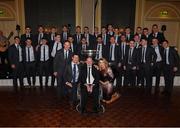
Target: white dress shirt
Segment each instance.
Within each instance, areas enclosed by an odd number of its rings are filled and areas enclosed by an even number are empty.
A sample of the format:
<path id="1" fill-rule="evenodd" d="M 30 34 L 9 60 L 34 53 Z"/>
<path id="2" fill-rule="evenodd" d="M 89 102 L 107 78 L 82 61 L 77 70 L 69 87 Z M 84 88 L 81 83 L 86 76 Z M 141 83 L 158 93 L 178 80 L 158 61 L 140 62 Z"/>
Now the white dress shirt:
<path id="1" fill-rule="evenodd" d="M 22 49 L 20 45 L 16 44 L 15 45 L 18 51 L 19 57 L 19 62 L 22 62 Z"/>
<path id="2" fill-rule="evenodd" d="M 61 42 L 57 43 L 59 42 L 55 42 L 53 46 L 53 51 L 52 49 L 51 56 L 54 57 L 55 57 L 57 51 L 61 49 L 62 49 L 62 43 Z"/>
<path id="3" fill-rule="evenodd" d="M 25 49 L 26 51 L 26 62 L 31 62 L 35 61 L 34 50 L 32 46 L 28 47 L 27 45 Z M 28 51 L 29 49 L 29 53 Z M 30 59 L 30 60 L 29 61 L 29 59 Z"/>
<path id="4" fill-rule="evenodd" d="M 87 74 L 86 83 L 89 84 L 93 84 L 94 80 L 94 78 L 92 74 L 92 64 L 91 66 L 87 66 Z M 89 70 L 90 67 L 90 81 L 88 77 Z"/>
<path id="5" fill-rule="evenodd" d="M 155 50 L 157 57 L 156 62 L 158 62 L 162 61 L 162 59 L 158 46 L 155 46 Z"/>
<path id="6" fill-rule="evenodd" d="M 40 61 L 46 61 L 49 60 L 49 48 L 48 45 L 41 45 L 41 47 L 40 47 Z M 45 48 L 45 55 L 44 55 L 44 48 Z M 46 59 L 44 60 L 44 58 Z M 45 56 L 45 57 L 44 57 Z"/>
<path id="7" fill-rule="evenodd" d="M 76 75 L 75 82 L 77 82 L 79 77 L 79 73 L 78 64 L 72 63 L 74 62 L 71 63 L 72 71 L 72 75 L 75 75 L 73 74 L 74 72 L 73 68 L 74 70 L 74 64 L 76 65 Z M 73 82 L 73 77 L 72 80 L 71 82 Z"/>

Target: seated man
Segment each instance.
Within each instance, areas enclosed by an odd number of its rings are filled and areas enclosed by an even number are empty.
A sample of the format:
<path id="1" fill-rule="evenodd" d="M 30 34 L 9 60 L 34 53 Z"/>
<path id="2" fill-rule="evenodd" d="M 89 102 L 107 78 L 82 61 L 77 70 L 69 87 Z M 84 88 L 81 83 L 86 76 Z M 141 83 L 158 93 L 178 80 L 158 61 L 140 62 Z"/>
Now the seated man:
<path id="1" fill-rule="evenodd" d="M 65 83 L 68 87 L 68 89 L 70 93 L 70 105 L 72 106 L 76 104 L 77 98 L 77 88 L 79 81 L 80 66 L 79 61 L 79 56 L 75 54 L 72 56 L 72 60 L 71 63 L 68 64 L 65 69 L 64 75 Z"/>
<path id="2" fill-rule="evenodd" d="M 96 113 L 98 113 L 99 105 L 98 101 L 99 95 L 99 72 L 93 65 L 93 61 L 91 57 L 89 57 L 86 59 L 86 63 L 82 66 L 80 73 L 80 77 L 81 91 L 81 113 L 85 113 L 86 112 L 86 108 L 88 97 L 88 93 L 93 95 L 93 111 Z"/>

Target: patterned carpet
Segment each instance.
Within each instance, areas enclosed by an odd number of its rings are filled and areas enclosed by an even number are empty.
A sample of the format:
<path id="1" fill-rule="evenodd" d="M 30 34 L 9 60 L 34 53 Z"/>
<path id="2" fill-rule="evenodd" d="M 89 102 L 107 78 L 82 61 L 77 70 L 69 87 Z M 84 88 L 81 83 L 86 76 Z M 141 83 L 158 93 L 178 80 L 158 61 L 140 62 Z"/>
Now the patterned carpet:
<path id="1" fill-rule="evenodd" d="M 30 88 L 26 88 L 22 91 L 14 92 L 12 87 L 0 87 L 0 126 L 18 126 L 16 127 L 24 126 L 28 127 L 41 126 L 52 126 L 54 127 L 59 126 L 63 127 L 68 126 L 104 126 L 108 127 L 131 126 L 180 126 L 180 87 L 175 87 L 173 94 L 171 98 L 165 97 L 161 95 L 157 95 L 145 96 L 141 88 L 128 88 L 123 90 L 119 99 L 111 104 L 104 105 L 106 110 L 104 114 L 94 114 L 90 113 L 85 115 L 82 115 L 76 111 L 76 109 L 70 106 L 67 98 L 61 99 L 63 100 L 58 100 L 56 96 L 56 88 L 49 88 L 41 90 L 38 88 L 34 89 Z M 88 101 L 88 108 L 91 108 L 91 98 L 89 103 Z"/>

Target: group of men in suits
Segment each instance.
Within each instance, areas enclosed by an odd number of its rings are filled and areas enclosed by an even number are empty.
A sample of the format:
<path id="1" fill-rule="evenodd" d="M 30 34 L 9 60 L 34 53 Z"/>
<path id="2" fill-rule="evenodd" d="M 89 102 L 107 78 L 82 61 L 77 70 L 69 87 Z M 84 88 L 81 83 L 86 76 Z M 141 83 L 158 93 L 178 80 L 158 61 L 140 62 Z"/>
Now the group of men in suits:
<path id="1" fill-rule="evenodd" d="M 179 59 L 178 54 L 175 48 L 169 46 L 169 42 L 165 38 L 163 33 L 159 32 L 158 27 L 155 23 L 152 27 L 152 33 L 148 34 L 148 29 L 146 28 L 137 27 L 135 34 L 132 34 L 130 27 L 126 27 L 124 31 L 123 31 L 118 28 L 114 28 L 111 24 L 106 27 L 101 27 L 101 33 L 90 34 L 88 27 L 84 27 L 84 33 L 82 33 L 80 26 L 76 26 L 76 32 L 73 36 L 68 32 L 68 28 L 65 24 L 62 28 L 62 33 L 58 34 L 55 27 L 52 27 L 51 32 L 47 34 L 44 31 L 43 25 L 38 27 L 38 33 L 34 35 L 31 32 L 31 28 L 27 25 L 25 34 L 21 34 L 21 38 L 17 37 L 13 38 L 15 43 L 9 48 L 9 58 L 11 66 L 13 70 L 13 85 L 17 87 L 17 78 L 20 77 L 20 84 L 23 88 L 23 66 L 25 67 L 27 79 L 29 85 L 35 85 L 36 80 L 35 77 L 38 73 L 40 82 L 40 87 L 43 87 L 43 85 L 48 86 L 48 80 L 50 75 L 52 77 L 51 84 L 53 86 L 57 77 L 57 84 L 60 96 L 66 95 L 67 91 L 65 86 L 63 86 L 68 80 L 68 76 L 63 74 L 66 72 L 66 66 L 69 65 L 72 60 L 72 55 L 74 59 L 75 58 L 74 54 L 77 55 L 80 62 L 85 63 L 87 58 L 81 54 L 83 50 L 97 50 L 97 54 L 95 57 L 95 63 L 101 58 L 105 58 L 109 63 L 113 71 L 116 81 L 116 90 L 119 91 L 123 84 L 125 86 L 132 85 L 130 86 L 140 85 L 145 88 L 146 93 L 151 93 L 152 85 L 152 76 L 154 75 L 156 78 L 156 92 L 159 92 L 160 77 L 163 71 L 165 82 L 165 89 L 164 94 L 171 94 L 172 90 L 174 74 L 177 69 L 179 63 Z M 42 79 L 45 74 L 46 79 L 44 85 Z M 124 75 L 124 80 L 122 79 Z"/>

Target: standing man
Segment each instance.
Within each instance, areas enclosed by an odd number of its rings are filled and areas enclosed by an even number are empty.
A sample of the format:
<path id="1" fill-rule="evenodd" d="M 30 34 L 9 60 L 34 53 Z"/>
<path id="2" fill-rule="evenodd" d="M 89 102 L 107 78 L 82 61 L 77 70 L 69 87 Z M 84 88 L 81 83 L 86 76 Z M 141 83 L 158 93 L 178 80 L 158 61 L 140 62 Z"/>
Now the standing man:
<path id="1" fill-rule="evenodd" d="M 125 65 L 124 69 L 125 67 L 125 76 L 127 76 L 126 80 L 125 81 L 127 82 L 123 82 L 127 85 L 130 84 L 130 86 L 134 87 L 132 86 L 135 86 L 136 80 L 136 73 L 138 61 L 138 51 L 136 47 L 135 48 L 135 44 L 134 40 L 132 40 L 129 42 L 129 46 L 127 50 L 126 49 L 125 60 L 124 67 Z"/>
<path id="2" fill-rule="evenodd" d="M 163 59 L 163 71 L 165 83 L 165 87 L 163 92 L 161 93 L 168 96 L 171 96 L 173 89 L 174 80 L 175 72 L 177 72 L 179 63 L 179 57 L 177 52 L 174 47 L 170 47 L 169 44 L 170 43 L 166 40 L 164 40 L 163 43 L 164 52 Z"/>
<path id="3" fill-rule="evenodd" d="M 42 43 L 38 49 L 38 53 L 39 69 L 39 74 L 40 88 L 44 87 L 43 86 L 43 74 L 45 74 L 45 87 L 49 86 L 48 85 L 49 73 L 49 67 L 50 53 L 50 49 L 48 45 L 47 46 L 48 40 L 46 38 L 42 38 L 42 42 L 41 40 Z"/>
<path id="4" fill-rule="evenodd" d="M 22 51 L 22 47 L 20 45 L 20 38 L 17 36 L 15 36 L 14 39 L 14 44 L 9 47 L 9 53 L 8 51 L 9 59 L 9 60 L 11 67 L 13 71 L 13 85 L 16 90 L 18 86 L 17 82 L 17 78 L 19 78 L 20 85 L 21 89 L 22 89 L 24 85 L 23 80 L 23 60 Z"/>
<path id="5" fill-rule="evenodd" d="M 55 56 L 53 65 L 54 69 L 54 74 L 57 78 L 57 91 L 59 98 L 63 98 L 61 97 L 64 96 L 66 92 L 65 88 L 64 73 L 66 67 L 71 61 L 72 57 L 72 53 L 70 49 L 70 42 L 66 40 L 64 43 L 64 48 L 58 51 L 57 52 Z"/>
<path id="6" fill-rule="evenodd" d="M 99 105 L 98 101 L 99 95 L 99 72 L 93 65 L 93 61 L 91 57 L 88 57 L 86 60 L 86 65 L 85 63 L 81 70 L 80 79 L 81 77 L 80 81 L 81 87 L 81 113 L 85 113 L 86 112 L 86 108 L 88 97 L 88 93 L 93 95 L 93 111 L 96 113 L 98 113 L 99 109 Z"/>
<path id="7" fill-rule="evenodd" d="M 141 39 L 141 42 L 142 46 L 139 51 L 140 53 L 140 62 L 141 62 L 140 66 L 139 70 L 140 68 L 142 83 L 142 87 L 144 84 L 145 82 L 146 84 L 145 88 L 146 94 L 151 94 L 152 84 L 152 67 L 156 61 L 157 57 L 157 56 L 154 49 L 150 46 L 147 45 L 147 39 Z"/>
<path id="8" fill-rule="evenodd" d="M 155 86 L 155 93 L 157 94 L 159 91 L 160 75 L 161 76 L 163 64 L 162 66 L 163 49 L 162 46 L 159 45 L 159 42 L 157 38 L 153 38 L 152 41 L 153 46 L 152 44 L 152 46 L 154 49 L 156 53 L 157 57 L 156 61 L 153 67 L 153 76 L 154 74 L 156 79 Z"/>
<path id="9" fill-rule="evenodd" d="M 23 49 L 23 58 L 25 66 L 25 68 L 27 75 L 26 73 L 27 77 L 27 81 L 30 87 L 33 83 L 34 88 L 35 87 L 36 77 L 36 53 L 35 49 L 32 45 L 32 41 L 31 38 L 27 38 L 26 41 L 26 45 Z M 31 76 L 32 78 L 32 83 L 31 80 Z"/>
<path id="10" fill-rule="evenodd" d="M 152 28 L 152 32 L 149 36 L 149 40 L 151 43 L 153 38 L 157 38 L 159 42 L 160 46 L 165 39 L 164 34 L 161 32 L 159 32 L 159 29 L 157 24 L 153 24 Z"/>
<path id="11" fill-rule="evenodd" d="M 24 48 L 26 44 L 26 39 L 29 38 L 32 40 L 32 43 L 34 43 L 34 42 L 33 38 L 34 39 L 32 32 L 31 34 L 31 27 L 30 26 L 26 26 L 25 31 L 25 33 L 21 35 L 21 43 Z M 34 45 L 35 45 L 35 44 L 31 44 Z"/>
<path id="12" fill-rule="evenodd" d="M 50 47 L 51 51 L 50 64 L 51 72 L 50 70 L 51 74 L 51 86 L 53 87 L 55 82 L 54 69 L 53 64 L 55 56 L 58 50 L 62 49 L 61 36 L 60 34 L 56 34 L 55 39 L 51 44 Z"/>
<path id="13" fill-rule="evenodd" d="M 112 70 L 115 77 L 113 78 L 116 79 L 117 79 L 116 88 L 118 91 L 120 88 L 120 80 L 119 76 L 120 76 L 118 68 L 121 66 L 119 62 L 120 62 L 120 57 L 119 46 L 120 45 L 116 44 L 114 36 L 113 35 L 110 39 L 110 44 L 107 49 L 106 61 L 107 59 Z"/>

